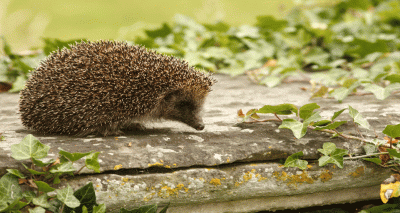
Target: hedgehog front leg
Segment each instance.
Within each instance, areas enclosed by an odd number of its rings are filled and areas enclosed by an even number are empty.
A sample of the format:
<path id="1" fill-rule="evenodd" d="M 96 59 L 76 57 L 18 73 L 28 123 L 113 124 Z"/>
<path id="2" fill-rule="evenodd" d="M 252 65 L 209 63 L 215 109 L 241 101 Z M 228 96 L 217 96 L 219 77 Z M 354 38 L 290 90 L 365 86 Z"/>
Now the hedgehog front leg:
<path id="1" fill-rule="evenodd" d="M 120 128 L 124 131 L 142 131 L 146 129 L 146 128 L 143 124 L 139 123 L 131 123 L 127 125 L 126 125 L 122 128 Z"/>
<path id="2" fill-rule="evenodd" d="M 81 137 L 86 136 L 92 134 L 101 135 L 105 137 L 108 136 L 113 136 L 124 135 L 124 132 L 120 130 L 119 125 L 111 125 L 107 126 L 97 126 L 91 127 L 79 132 L 76 136 Z"/>

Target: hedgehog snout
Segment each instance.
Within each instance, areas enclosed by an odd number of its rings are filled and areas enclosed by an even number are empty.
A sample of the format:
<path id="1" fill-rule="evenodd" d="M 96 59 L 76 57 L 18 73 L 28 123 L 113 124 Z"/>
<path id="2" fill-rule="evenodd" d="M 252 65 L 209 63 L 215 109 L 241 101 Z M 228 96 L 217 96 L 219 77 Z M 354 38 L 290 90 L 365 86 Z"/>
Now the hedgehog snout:
<path id="1" fill-rule="evenodd" d="M 199 130 L 199 131 L 204 129 L 205 127 L 204 123 L 198 123 L 197 126 L 193 127 L 197 130 Z"/>

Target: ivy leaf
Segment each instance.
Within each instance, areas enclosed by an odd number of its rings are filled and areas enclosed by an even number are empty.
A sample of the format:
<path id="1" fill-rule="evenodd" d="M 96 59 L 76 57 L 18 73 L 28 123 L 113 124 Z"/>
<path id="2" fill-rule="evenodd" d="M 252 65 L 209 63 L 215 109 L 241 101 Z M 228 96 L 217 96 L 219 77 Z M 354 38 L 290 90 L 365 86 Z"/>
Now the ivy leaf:
<path id="1" fill-rule="evenodd" d="M 364 85 L 364 89 L 373 93 L 377 99 L 382 100 L 383 100 L 390 96 L 392 91 L 399 89 L 400 89 L 400 83 L 393 83 L 384 88 L 375 84 L 370 84 Z"/>
<path id="2" fill-rule="evenodd" d="M 319 121 L 323 118 L 319 115 L 319 112 L 313 112 L 313 114 L 309 117 L 303 121 L 304 125 L 308 126 L 310 123 Z"/>
<path id="3" fill-rule="evenodd" d="M 387 45 L 387 41 L 379 39 L 374 42 L 371 42 L 365 39 L 355 38 L 350 44 L 349 48 L 345 51 L 346 53 L 351 55 L 353 54 L 359 57 L 364 57 L 369 54 L 371 53 L 378 52 L 383 52 L 381 53 L 389 52 L 389 49 Z"/>
<path id="4" fill-rule="evenodd" d="M 50 206 L 49 202 L 47 200 L 48 198 L 46 193 L 43 194 L 38 197 L 36 197 L 32 199 L 32 203 L 38 206 L 40 206 L 44 208 L 49 208 Z"/>
<path id="5" fill-rule="evenodd" d="M 73 165 L 72 162 L 66 162 L 64 163 L 58 164 L 50 169 L 50 173 L 62 173 L 75 172 L 76 170 Z"/>
<path id="6" fill-rule="evenodd" d="M 19 178 L 26 178 L 19 170 L 15 169 L 5 169 L 9 172 L 7 173 L 10 173 L 18 177 Z"/>
<path id="7" fill-rule="evenodd" d="M 13 55 L 12 51 L 11 50 L 10 46 L 6 40 L 4 36 L 0 36 L 1 40 L 2 38 L 3 44 L 3 49 L 4 53 L 10 57 L 14 56 Z"/>
<path id="8" fill-rule="evenodd" d="M 21 91 L 25 86 L 27 78 L 27 77 L 23 75 L 19 75 L 21 76 L 18 76 L 12 85 L 12 88 L 8 91 L 13 93 Z"/>
<path id="9" fill-rule="evenodd" d="M 331 121 L 332 121 L 338 117 L 345 109 L 346 111 L 346 108 L 342 109 L 338 111 L 334 112 L 334 114 L 331 119 Z"/>
<path id="10" fill-rule="evenodd" d="M 38 192 L 39 191 L 47 193 L 55 190 L 55 189 L 49 186 L 46 182 L 40 181 L 34 181 L 38 188 Z"/>
<path id="11" fill-rule="evenodd" d="M 74 197 L 76 197 L 80 203 L 80 205 L 75 209 L 82 209 L 82 207 L 86 206 L 87 210 L 90 212 L 94 211 L 93 210 L 93 207 L 97 205 L 96 200 L 95 190 L 94 189 L 93 184 L 94 183 L 90 182 L 89 183 L 82 187 L 77 190 L 73 193 Z M 67 212 L 70 211 L 72 211 L 74 209 L 66 208 Z"/>
<path id="12" fill-rule="evenodd" d="M 62 189 L 58 190 L 56 190 L 57 194 L 57 199 L 64 203 L 69 207 L 71 208 L 75 208 L 79 206 L 80 204 L 79 200 L 73 195 L 73 190 L 68 184 L 68 186 Z"/>
<path id="13" fill-rule="evenodd" d="M 152 30 L 145 30 L 145 34 L 146 33 L 148 37 L 153 38 L 161 37 L 165 37 L 173 32 L 172 31 L 171 27 L 166 23 L 163 23 L 162 27 L 158 29 Z"/>
<path id="14" fill-rule="evenodd" d="M 345 123 L 347 123 L 347 121 L 342 121 L 338 122 L 335 122 L 325 126 L 320 127 L 316 127 L 315 130 L 328 129 L 335 129 L 341 125 Z"/>
<path id="15" fill-rule="evenodd" d="M 391 74 L 393 75 L 389 75 L 385 77 L 385 80 L 387 80 L 391 82 L 392 83 L 400 83 L 400 74 Z"/>
<path id="16" fill-rule="evenodd" d="M 353 118 L 354 122 L 358 124 L 367 129 L 369 129 L 369 124 L 367 120 L 363 118 L 361 114 L 355 109 L 350 106 L 349 107 L 349 113 L 352 118 Z"/>
<path id="17" fill-rule="evenodd" d="M 49 146 L 43 144 L 36 138 L 31 134 L 28 134 L 19 144 L 15 144 L 11 146 L 12 156 L 14 159 L 19 160 L 23 160 L 33 158 L 40 159 L 46 157 L 50 148 Z"/>
<path id="18" fill-rule="evenodd" d="M 98 154 L 99 156 L 100 152 L 95 152 L 93 153 L 92 153 L 86 157 L 85 164 L 88 169 L 91 169 L 98 173 L 100 173 L 100 166 L 98 160 Z"/>
<path id="19" fill-rule="evenodd" d="M 269 113 L 281 115 L 289 115 L 294 113 L 292 112 L 296 112 L 297 115 L 297 108 L 295 105 L 286 103 L 286 104 L 275 105 L 275 106 L 270 105 L 266 105 L 257 111 L 257 113 L 261 113 L 265 114 Z"/>
<path id="20" fill-rule="evenodd" d="M 317 104 L 315 103 L 311 103 L 309 104 L 303 105 L 299 110 L 299 114 L 300 118 L 305 120 L 313 115 L 313 111 L 316 109 L 320 108 L 321 107 Z"/>
<path id="21" fill-rule="evenodd" d="M 339 103 L 343 102 L 341 101 L 346 98 L 346 97 L 353 91 L 349 89 L 344 87 L 340 87 L 340 88 L 335 89 L 331 92 L 331 96 L 335 98 Z"/>
<path id="22" fill-rule="evenodd" d="M 322 97 L 328 93 L 328 87 L 324 86 L 322 86 L 314 93 L 313 94 L 310 99 L 312 99 L 318 97 Z"/>
<path id="23" fill-rule="evenodd" d="M 72 153 L 65 151 L 61 149 L 59 152 L 60 155 L 65 157 L 69 159 L 72 162 L 76 161 L 92 153 L 90 152 L 82 153 L 76 152 L 78 153 Z"/>
<path id="24" fill-rule="evenodd" d="M 5 203 L 8 207 L 7 203 L 11 203 L 18 202 L 22 197 L 22 191 L 19 185 L 18 181 L 18 177 L 17 177 L 12 174 L 8 173 L 1 177 L 0 182 L 0 203 Z"/>
<path id="25" fill-rule="evenodd" d="M 35 192 L 31 191 L 24 191 L 22 194 L 22 195 L 27 201 L 29 204 L 32 200 L 32 199 L 36 197 L 36 196 Z"/>
<path id="26" fill-rule="evenodd" d="M 33 209 L 29 209 L 29 213 L 44 213 L 47 211 L 45 209 L 39 206 L 38 206 Z"/>
<path id="27" fill-rule="evenodd" d="M 290 129 L 293 133 L 296 138 L 299 139 L 303 137 L 306 134 L 307 130 L 307 126 L 309 125 L 304 125 L 304 124 L 296 120 L 292 119 L 284 119 L 282 122 L 282 123 L 278 128 Z"/>
<path id="28" fill-rule="evenodd" d="M 320 121 L 319 121 L 313 124 L 313 126 L 317 127 L 318 126 L 328 126 L 326 125 L 331 124 L 331 121 L 329 120 L 322 120 Z"/>
<path id="29" fill-rule="evenodd" d="M 278 31 L 286 27 L 288 23 L 286 20 L 279 20 L 275 19 L 275 17 L 269 15 L 267 16 L 258 16 L 256 26 L 260 27 L 262 30 L 262 32 L 269 31 Z"/>
<path id="30" fill-rule="evenodd" d="M 378 165 L 381 165 L 382 161 L 378 158 L 361 158 L 364 160 L 372 162 Z"/>
<path id="31" fill-rule="evenodd" d="M 35 165 L 40 167 L 44 167 L 51 164 L 55 162 L 55 160 L 53 159 L 51 159 L 47 162 L 46 163 L 40 160 L 33 158 L 32 157 L 32 161 Z"/>
<path id="32" fill-rule="evenodd" d="M 260 83 L 260 84 L 264 84 L 268 86 L 270 88 L 272 88 L 278 85 L 282 82 L 283 79 L 281 77 L 273 76 L 266 76 Z"/>
<path id="33" fill-rule="evenodd" d="M 329 155 L 335 151 L 336 149 L 336 145 L 334 143 L 328 142 L 323 144 L 323 149 L 318 149 L 318 151 L 325 155 Z"/>
<path id="34" fill-rule="evenodd" d="M 390 155 L 395 157 L 400 158 L 400 153 L 399 153 L 394 149 L 389 149 L 388 147 L 387 151 L 388 151 Z"/>
<path id="35" fill-rule="evenodd" d="M 159 213 L 167 213 L 167 210 L 170 204 L 169 202 Z"/>
<path id="36" fill-rule="evenodd" d="M 63 41 L 59 39 L 47 38 L 43 38 L 43 42 L 45 43 L 43 50 L 46 55 L 48 55 L 54 51 L 55 51 L 59 49 L 67 48 L 70 49 L 70 46 L 68 46 L 74 44 L 77 42 L 86 41 L 86 39 L 75 39 L 71 40 Z"/>
<path id="37" fill-rule="evenodd" d="M 400 137 L 400 124 L 396 125 L 387 125 L 383 131 L 381 132 L 387 135 L 392 138 L 395 138 Z"/>
<path id="38" fill-rule="evenodd" d="M 94 206 L 93 209 L 93 213 L 105 213 L 106 211 L 106 206 L 105 204 L 101 204 L 97 206 Z"/>
<path id="39" fill-rule="evenodd" d="M 287 158 L 284 164 L 285 167 L 295 167 L 299 168 L 303 170 L 307 169 L 308 162 L 304 160 L 299 159 L 302 155 L 303 157 L 303 152 L 301 151 L 294 154 L 293 154 Z"/>
<path id="40" fill-rule="evenodd" d="M 343 156 L 348 154 L 348 150 L 342 149 L 338 149 L 335 144 L 331 143 L 327 142 L 329 143 L 324 143 L 323 148 L 324 149 L 319 149 L 317 150 L 324 154 L 325 155 L 318 159 L 319 163 L 319 166 L 324 166 L 329 163 L 331 163 L 336 164 L 339 168 L 343 168 Z"/>
<path id="41" fill-rule="evenodd" d="M 46 174 L 46 172 L 42 172 L 31 169 L 24 164 L 22 164 L 25 168 L 26 169 L 32 174 L 35 175 L 39 175 Z"/>

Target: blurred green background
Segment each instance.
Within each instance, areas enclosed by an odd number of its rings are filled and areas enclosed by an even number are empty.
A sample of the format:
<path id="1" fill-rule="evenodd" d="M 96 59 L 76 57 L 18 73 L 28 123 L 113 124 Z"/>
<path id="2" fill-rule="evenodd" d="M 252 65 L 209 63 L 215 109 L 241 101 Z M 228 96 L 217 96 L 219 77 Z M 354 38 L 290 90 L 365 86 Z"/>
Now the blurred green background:
<path id="1" fill-rule="evenodd" d="M 66 1 L 50 0 L 0 0 L 0 35 L 4 35 L 14 51 L 19 51 L 42 46 L 42 37 L 58 38 L 63 40 L 70 39 L 85 38 L 93 40 L 104 39 L 111 39 L 130 40 L 141 34 L 143 28 L 149 29 L 159 26 L 164 22 L 172 22 L 175 14 L 181 14 L 189 16 L 200 23 L 214 23 L 218 21 L 223 21 L 231 25 L 238 26 L 244 24 L 254 25 L 257 15 L 272 15 L 278 18 L 283 16 L 298 2 L 305 2 L 300 0 L 257 0 L 253 1 L 233 0 L 151 0 L 142 1 L 122 0 L 70 0 Z M 312 3 L 316 1 L 306 0 Z"/>

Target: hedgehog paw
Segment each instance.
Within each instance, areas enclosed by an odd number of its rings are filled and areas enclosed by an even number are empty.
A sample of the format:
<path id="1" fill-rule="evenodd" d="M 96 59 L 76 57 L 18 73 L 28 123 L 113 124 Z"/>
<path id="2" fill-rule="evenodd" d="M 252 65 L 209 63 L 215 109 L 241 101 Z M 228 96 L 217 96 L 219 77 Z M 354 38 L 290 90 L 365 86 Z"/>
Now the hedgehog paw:
<path id="1" fill-rule="evenodd" d="M 123 128 L 124 131 L 142 131 L 146 129 L 144 125 L 139 123 L 132 123 Z"/>

